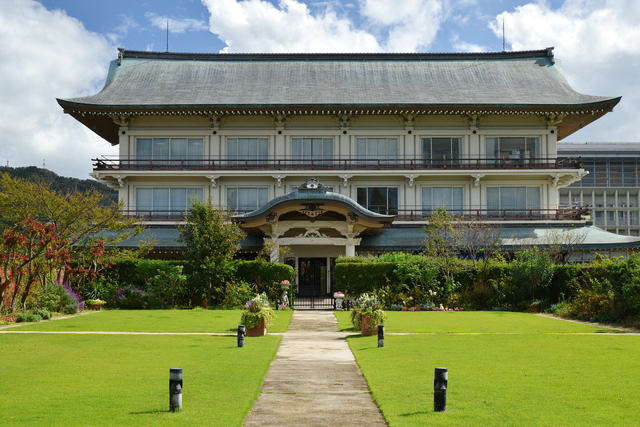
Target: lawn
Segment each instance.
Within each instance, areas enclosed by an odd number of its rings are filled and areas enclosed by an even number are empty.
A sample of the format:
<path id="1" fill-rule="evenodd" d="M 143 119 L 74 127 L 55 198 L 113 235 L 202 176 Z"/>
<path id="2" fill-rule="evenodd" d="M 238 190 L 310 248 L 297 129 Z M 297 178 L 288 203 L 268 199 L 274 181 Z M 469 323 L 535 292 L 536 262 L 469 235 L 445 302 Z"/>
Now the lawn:
<path id="1" fill-rule="evenodd" d="M 352 336 L 347 339 L 376 401 L 391 426 L 455 425 L 459 426 L 502 425 L 586 425 L 635 425 L 640 417 L 640 358 L 640 336 L 627 334 L 603 334 L 599 328 L 519 313 L 453 312 L 400 313 L 391 312 L 387 331 L 401 332 L 404 326 L 414 332 L 431 332 L 423 335 L 385 335 L 385 348 L 377 348 L 377 337 Z M 447 367 L 449 375 L 446 413 L 433 413 L 433 380 L 435 367 Z M 341 327 L 346 327 L 347 313 L 338 313 Z"/>
<path id="2" fill-rule="evenodd" d="M 216 333 L 227 333 L 236 334 L 242 313 L 242 310 L 104 310 L 97 312 L 92 312 L 67 319 L 42 322 L 11 328 L 12 330 L 49 331 L 135 332 Z M 286 332 L 291 321 L 292 311 L 278 311 L 275 323 L 269 328 L 267 332 Z"/>
<path id="3" fill-rule="evenodd" d="M 530 313 L 502 312 L 495 311 L 438 312 L 440 311 L 409 312 L 387 311 L 388 320 L 385 326 L 385 332 L 390 333 L 519 333 L 531 334 L 548 333 L 610 333 L 614 331 L 603 328 L 534 315 Z M 353 332 L 353 327 L 350 321 L 350 313 L 346 311 L 336 312 L 339 323 L 339 329 L 346 332 Z"/>
<path id="4" fill-rule="evenodd" d="M 257 338 L 245 338 L 245 348 L 238 348 L 236 336 L 175 335 L 20 334 L 0 333 L 0 426 L 58 426 L 81 425 L 111 426 L 118 425 L 136 426 L 193 425 L 241 426 L 258 395 L 264 377 L 282 339 L 275 335 Z M 241 311 L 107 311 L 20 327 L 13 330 L 90 331 L 137 331 L 160 332 L 166 329 L 175 332 L 226 332 L 232 319 L 237 325 Z M 183 411 L 169 414 L 169 370 L 172 366 L 182 368 L 184 376 Z M 287 329 L 291 313 L 281 312 L 279 329 Z"/>

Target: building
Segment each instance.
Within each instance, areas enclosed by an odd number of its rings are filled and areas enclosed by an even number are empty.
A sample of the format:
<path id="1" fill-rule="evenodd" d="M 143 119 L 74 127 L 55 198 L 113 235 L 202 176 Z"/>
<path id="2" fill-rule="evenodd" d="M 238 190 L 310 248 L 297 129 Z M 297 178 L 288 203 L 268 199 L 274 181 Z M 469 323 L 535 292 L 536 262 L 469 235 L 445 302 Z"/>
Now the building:
<path id="1" fill-rule="evenodd" d="M 570 204 L 575 197 L 577 204 L 589 206 L 591 215 L 595 225 L 608 231 L 619 234 L 633 236 L 638 236 L 640 231 L 639 219 L 640 215 L 640 184 L 638 180 L 638 162 L 640 158 L 640 143 L 588 143 L 584 144 L 560 143 L 558 147 L 558 156 L 579 158 L 587 174 L 581 179 L 560 190 L 560 203 Z"/>
<path id="2" fill-rule="evenodd" d="M 117 60 L 112 61 L 104 89 L 98 94 L 80 98 L 57 100 L 66 112 L 119 149 L 118 157 L 96 159 L 93 177 L 117 189 L 129 213 L 145 215 L 158 242 L 156 256 L 179 256 L 175 224 L 191 197 L 206 198 L 233 211 L 248 235 L 241 247 L 245 254 L 256 253 L 265 240 L 290 247 L 300 274 L 300 292 L 320 293 L 331 290 L 331 261 L 340 255 L 395 250 L 416 251 L 422 248 L 424 217 L 437 206 L 445 206 L 451 212 L 510 225 L 504 228 L 531 237 L 550 227 L 586 227 L 585 210 L 558 205 L 559 189 L 579 181 L 586 173 L 578 161 L 557 159 L 557 142 L 611 111 L 621 98 L 582 95 L 570 88 L 551 48 L 537 51 L 485 53 L 415 54 L 184 54 L 120 50 Z"/>

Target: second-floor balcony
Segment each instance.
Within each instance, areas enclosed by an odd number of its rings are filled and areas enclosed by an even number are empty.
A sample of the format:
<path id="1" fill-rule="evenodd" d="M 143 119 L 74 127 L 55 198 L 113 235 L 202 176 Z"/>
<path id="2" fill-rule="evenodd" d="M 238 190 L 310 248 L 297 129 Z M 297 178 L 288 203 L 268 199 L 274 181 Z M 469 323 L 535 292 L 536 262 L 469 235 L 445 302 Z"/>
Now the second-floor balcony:
<path id="1" fill-rule="evenodd" d="M 377 158 L 364 158 L 360 156 L 345 157 L 339 156 L 312 158 L 275 157 L 243 158 L 224 156 L 211 156 L 192 158 L 160 158 L 146 159 L 120 156 L 122 157 L 103 157 L 92 160 L 95 171 L 107 171 L 111 170 L 124 171 L 198 170 L 209 171 L 264 171 L 281 170 L 285 171 L 306 170 L 335 170 L 339 171 L 350 170 L 464 170 L 529 169 L 580 169 L 582 166 L 580 158 L 566 158 L 544 157 L 515 159 L 511 158 L 459 158 L 451 159 L 425 158 L 421 156 L 404 156 Z"/>

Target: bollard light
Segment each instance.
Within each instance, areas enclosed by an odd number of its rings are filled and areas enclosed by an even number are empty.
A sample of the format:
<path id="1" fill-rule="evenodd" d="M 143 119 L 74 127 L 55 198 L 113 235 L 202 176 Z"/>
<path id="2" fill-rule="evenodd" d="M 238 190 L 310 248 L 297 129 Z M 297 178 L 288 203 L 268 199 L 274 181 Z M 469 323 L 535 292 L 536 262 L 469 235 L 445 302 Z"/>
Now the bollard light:
<path id="1" fill-rule="evenodd" d="M 384 334 L 385 326 L 383 325 L 378 325 L 378 347 L 384 347 Z"/>
<path id="2" fill-rule="evenodd" d="M 240 325 L 238 326 L 237 339 L 238 347 L 244 347 L 245 327 L 245 325 Z"/>
<path id="3" fill-rule="evenodd" d="M 276 312 L 277 311 L 279 310 L 280 300 L 278 299 L 276 299 L 275 308 Z"/>
<path id="4" fill-rule="evenodd" d="M 170 412 L 174 412 L 182 409 L 182 399 L 183 377 L 183 372 L 182 368 L 170 368 L 170 382 L 169 386 L 170 390 Z"/>
<path id="5" fill-rule="evenodd" d="M 350 299 L 346 301 L 347 305 L 347 310 L 351 310 L 351 301 Z"/>
<path id="6" fill-rule="evenodd" d="M 434 377 L 434 412 L 446 412 L 446 399 L 448 379 L 448 369 L 444 368 L 436 367 Z"/>

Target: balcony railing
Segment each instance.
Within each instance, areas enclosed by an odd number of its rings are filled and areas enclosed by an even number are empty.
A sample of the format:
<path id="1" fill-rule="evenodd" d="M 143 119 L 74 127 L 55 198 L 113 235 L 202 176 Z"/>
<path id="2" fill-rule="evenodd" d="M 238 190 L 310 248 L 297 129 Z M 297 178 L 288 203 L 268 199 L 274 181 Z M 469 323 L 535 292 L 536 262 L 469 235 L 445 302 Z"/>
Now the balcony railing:
<path id="1" fill-rule="evenodd" d="M 272 170 L 448 170 L 519 169 L 580 169 L 582 166 L 580 158 L 563 158 L 543 157 L 520 159 L 485 158 L 435 159 L 428 159 L 418 156 L 410 156 L 394 158 L 371 158 L 335 156 L 331 158 L 307 159 L 299 159 L 288 157 L 266 157 L 246 159 L 229 158 L 225 156 L 217 157 L 206 157 L 183 159 L 148 159 L 121 157 L 104 157 L 92 160 L 96 171 L 116 170 L 120 171 L 141 170 L 219 170 L 240 171 L 249 170 L 253 171 Z"/>
<path id="2" fill-rule="evenodd" d="M 502 221 L 565 220 L 580 221 L 584 215 L 589 215 L 589 206 L 561 206 L 556 209 L 535 208 L 527 209 L 520 208 L 500 209 L 460 209 L 448 211 L 456 218 L 461 220 Z M 160 209 L 156 210 L 142 209 L 130 209 L 123 211 L 125 215 L 131 217 L 139 217 L 146 221 L 184 221 L 184 210 Z M 395 208 L 377 209 L 378 213 L 389 215 L 395 215 L 395 221 L 427 221 L 429 215 L 436 211 L 415 207 L 417 208 Z M 253 210 L 236 210 L 235 214 L 249 213 Z"/>

